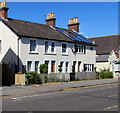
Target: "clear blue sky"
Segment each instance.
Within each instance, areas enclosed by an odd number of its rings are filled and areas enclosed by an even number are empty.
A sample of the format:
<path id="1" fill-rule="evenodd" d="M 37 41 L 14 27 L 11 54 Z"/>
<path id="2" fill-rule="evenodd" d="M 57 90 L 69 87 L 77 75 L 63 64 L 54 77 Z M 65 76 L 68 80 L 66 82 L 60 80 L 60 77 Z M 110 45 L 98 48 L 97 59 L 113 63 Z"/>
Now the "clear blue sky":
<path id="1" fill-rule="evenodd" d="M 116 2 L 15 2 L 8 2 L 7 4 L 10 9 L 9 10 L 9 17 L 11 18 L 29 21 L 45 24 L 45 15 L 46 17 L 47 13 L 54 12 L 57 19 L 56 21 L 56 25 L 59 27 L 67 28 L 68 20 L 74 17 L 78 17 L 79 18 L 80 26 L 80 31 L 84 36 L 91 37 L 96 37 L 109 35 L 113 35 L 118 34 L 118 3 Z"/>

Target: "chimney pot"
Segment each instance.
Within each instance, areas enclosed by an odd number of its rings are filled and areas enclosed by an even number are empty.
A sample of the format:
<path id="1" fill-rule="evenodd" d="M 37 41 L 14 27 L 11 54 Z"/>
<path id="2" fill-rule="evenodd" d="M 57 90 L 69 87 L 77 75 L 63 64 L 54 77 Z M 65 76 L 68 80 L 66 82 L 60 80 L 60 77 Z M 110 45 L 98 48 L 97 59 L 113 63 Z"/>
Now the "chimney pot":
<path id="1" fill-rule="evenodd" d="M 55 24 L 56 17 L 55 19 L 55 13 L 53 12 L 48 14 L 47 13 L 46 24 L 51 26 L 54 27 L 55 27 L 56 22 Z"/>
<path id="2" fill-rule="evenodd" d="M 6 0 L 5 0 L 1 2 L 0 3 L 0 15 L 3 19 L 7 19 L 8 17 L 8 9 L 9 9 L 6 4 Z"/>
<path id="3" fill-rule="evenodd" d="M 72 31 L 72 29 L 76 31 L 77 32 L 79 32 L 79 25 L 80 23 L 78 21 L 78 17 L 73 17 L 75 18 L 70 19 L 68 25 L 68 29 L 71 29 Z"/>

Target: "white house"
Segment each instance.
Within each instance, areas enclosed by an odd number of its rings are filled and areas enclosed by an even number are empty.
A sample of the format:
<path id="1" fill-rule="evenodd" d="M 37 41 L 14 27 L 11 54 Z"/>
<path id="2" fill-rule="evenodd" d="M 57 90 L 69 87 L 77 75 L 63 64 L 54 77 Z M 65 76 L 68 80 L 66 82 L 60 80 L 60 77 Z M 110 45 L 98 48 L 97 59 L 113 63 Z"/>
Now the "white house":
<path id="1" fill-rule="evenodd" d="M 119 56 L 120 58 L 119 54 L 120 40 L 120 35 L 110 35 L 108 36 L 96 37 L 90 38 L 90 40 L 95 42 L 98 45 L 96 51 L 97 56 L 96 57 L 96 70 L 99 71 L 103 69 L 109 69 L 112 73 L 113 71 L 114 77 L 115 77 L 119 75 L 120 75 L 120 61 Z"/>
<path id="2" fill-rule="evenodd" d="M 56 19 L 53 13 L 48 14 L 47 18 L 46 19 L 46 24 L 35 23 L 21 20 L 11 19 L 13 18 L 8 18 L 7 14 L 9 9 L 6 5 L 5 1 L 4 1 L 0 3 L 0 62 L 3 64 L 7 64 L 7 65 L 14 73 L 21 72 L 26 72 L 35 71 L 39 72 L 39 68 L 40 64 L 48 64 L 48 73 L 58 73 L 59 67 L 60 65 L 62 68 L 62 72 L 64 73 L 68 72 L 72 72 L 72 66 L 75 66 L 75 72 L 89 71 L 93 71 L 95 66 L 96 58 L 95 59 L 96 53 L 96 45 L 91 41 L 84 37 L 83 35 L 79 34 L 79 25 L 78 18 L 73 18 L 69 20 L 68 29 L 64 29 L 62 28 L 56 27 L 55 22 Z"/>

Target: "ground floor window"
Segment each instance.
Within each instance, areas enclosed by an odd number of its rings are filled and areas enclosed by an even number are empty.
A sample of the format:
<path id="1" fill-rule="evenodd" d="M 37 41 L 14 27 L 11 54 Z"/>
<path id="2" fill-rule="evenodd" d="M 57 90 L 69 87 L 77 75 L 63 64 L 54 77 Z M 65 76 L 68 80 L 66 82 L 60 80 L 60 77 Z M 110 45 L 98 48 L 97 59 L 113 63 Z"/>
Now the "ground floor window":
<path id="1" fill-rule="evenodd" d="M 35 72 L 38 72 L 39 70 L 39 61 L 35 61 Z"/>
<path id="2" fill-rule="evenodd" d="M 76 63 L 78 62 L 74 61 L 73 60 L 72 72 L 76 72 Z"/>
<path id="3" fill-rule="evenodd" d="M 59 67 L 59 72 L 63 72 L 64 70 L 63 71 L 63 66 L 64 62 L 62 61 L 61 60 Z"/>
<path id="4" fill-rule="evenodd" d="M 66 62 L 66 72 L 68 72 L 69 64 L 69 62 Z"/>
<path id="5" fill-rule="evenodd" d="M 94 71 L 94 64 L 84 64 L 84 71 L 90 72 Z"/>
<path id="6" fill-rule="evenodd" d="M 27 64 L 27 71 L 30 72 L 31 72 L 32 66 L 32 61 L 28 61 Z"/>
<path id="7" fill-rule="evenodd" d="M 24 67 L 27 67 L 27 72 L 31 72 L 31 71 L 39 73 L 39 61 L 27 61 L 27 66 Z"/>
<path id="8" fill-rule="evenodd" d="M 81 62 L 79 60 L 78 65 L 78 72 L 80 72 L 80 68 Z"/>

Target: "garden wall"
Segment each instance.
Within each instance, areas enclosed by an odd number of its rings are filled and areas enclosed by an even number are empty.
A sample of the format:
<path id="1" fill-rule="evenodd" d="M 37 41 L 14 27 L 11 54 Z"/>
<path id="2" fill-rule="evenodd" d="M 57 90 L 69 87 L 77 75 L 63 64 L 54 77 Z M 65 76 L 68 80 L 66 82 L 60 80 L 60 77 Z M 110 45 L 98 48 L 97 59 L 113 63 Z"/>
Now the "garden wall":
<path id="1" fill-rule="evenodd" d="M 81 80 L 96 79 L 96 73 L 94 72 L 77 72 L 75 73 L 58 73 L 44 74 L 40 74 L 40 78 L 41 76 L 42 78 L 43 83 L 52 82 L 64 82 L 68 81 Z"/>

